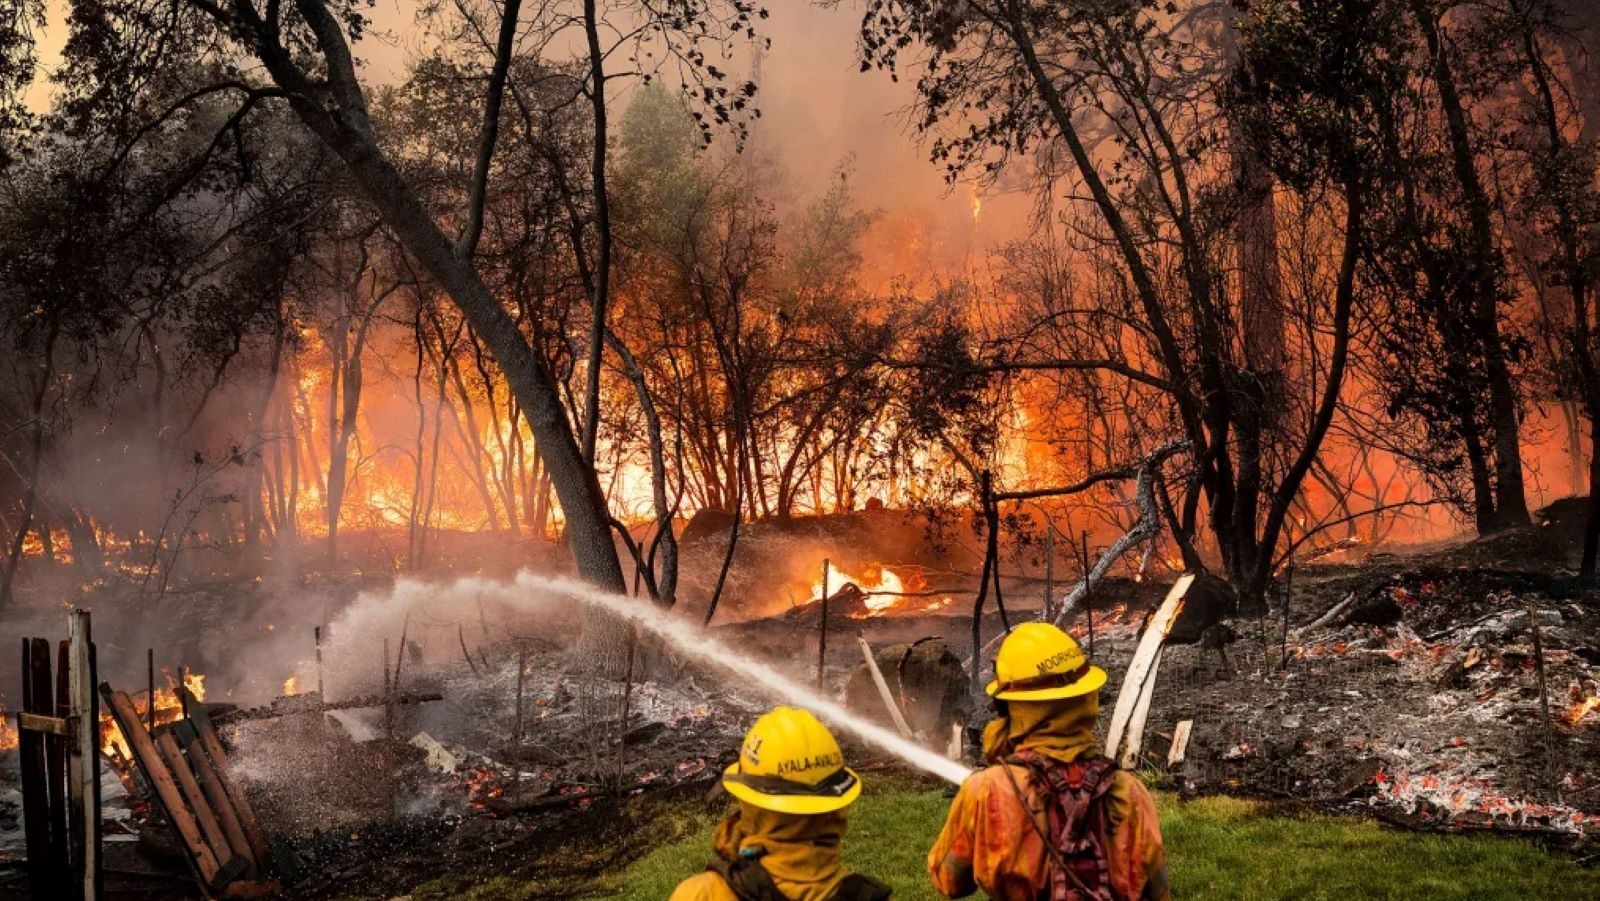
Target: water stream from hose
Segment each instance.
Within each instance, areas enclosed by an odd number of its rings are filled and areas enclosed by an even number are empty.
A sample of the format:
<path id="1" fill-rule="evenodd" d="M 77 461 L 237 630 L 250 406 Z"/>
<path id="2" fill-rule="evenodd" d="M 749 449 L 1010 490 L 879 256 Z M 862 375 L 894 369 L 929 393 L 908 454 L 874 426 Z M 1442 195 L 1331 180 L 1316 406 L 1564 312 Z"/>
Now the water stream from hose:
<path id="1" fill-rule="evenodd" d="M 971 769 L 848 711 L 845 707 L 790 679 L 771 666 L 728 647 L 697 626 L 641 600 L 607 593 L 576 579 L 543 575 L 521 570 L 513 583 L 479 583 L 478 589 L 501 594 L 505 600 L 515 603 L 537 593 L 563 596 L 623 618 L 652 633 L 685 656 L 726 669 L 741 676 L 775 699 L 811 710 L 827 723 L 903 760 L 907 764 L 958 785 L 971 775 Z"/>

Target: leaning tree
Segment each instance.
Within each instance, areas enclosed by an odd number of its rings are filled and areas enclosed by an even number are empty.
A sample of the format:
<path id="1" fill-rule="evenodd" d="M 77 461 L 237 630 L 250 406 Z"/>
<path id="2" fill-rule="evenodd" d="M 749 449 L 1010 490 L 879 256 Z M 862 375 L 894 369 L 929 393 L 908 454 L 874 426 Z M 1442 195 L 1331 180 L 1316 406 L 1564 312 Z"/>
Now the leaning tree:
<path id="1" fill-rule="evenodd" d="M 352 185 L 418 266 L 454 302 L 493 357 L 528 422 L 564 513 L 568 541 L 581 576 L 603 587 L 621 592 L 625 583 L 612 542 L 605 497 L 563 405 L 558 383 L 504 304 L 487 286 L 477 258 L 497 145 L 519 53 L 544 45 L 543 23 L 514 0 L 474 19 L 484 30 L 480 120 L 465 207 L 434 208 L 404 172 L 374 126 L 367 85 L 361 80 L 355 46 L 371 26 L 364 4 L 351 0 L 73 0 L 65 75 L 78 108 L 108 126 L 107 131 L 131 146 L 156 122 L 184 116 L 195 103 L 231 97 L 235 111 L 222 122 L 215 144 L 222 144 L 239 122 L 269 104 L 286 104 L 297 120 L 339 159 Z M 753 34 L 755 22 L 765 13 L 744 0 L 686 0 L 665 5 L 622 0 L 607 7 L 632 20 L 637 40 L 625 49 L 643 73 L 670 68 L 711 120 L 732 121 L 751 90 L 732 84 L 715 62 Z M 594 0 L 582 11 L 592 18 Z"/>

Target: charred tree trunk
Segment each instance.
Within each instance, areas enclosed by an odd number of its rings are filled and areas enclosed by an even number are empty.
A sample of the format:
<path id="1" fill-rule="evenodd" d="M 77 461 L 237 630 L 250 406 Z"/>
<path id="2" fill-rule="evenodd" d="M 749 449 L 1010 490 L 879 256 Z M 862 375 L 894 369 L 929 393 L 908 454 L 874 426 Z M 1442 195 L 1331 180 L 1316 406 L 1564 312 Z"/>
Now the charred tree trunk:
<path id="1" fill-rule="evenodd" d="M 1578 371 L 1578 393 L 1589 422 L 1590 452 L 1587 519 L 1585 527 L 1580 576 L 1586 583 L 1595 581 L 1600 548 L 1600 365 L 1594 357 L 1593 296 L 1590 265 L 1585 253 L 1584 238 L 1572 195 L 1557 191 L 1551 198 L 1558 242 L 1558 270 L 1570 295 L 1573 320 L 1569 338 L 1571 355 Z M 1512 4 L 1521 19 L 1523 58 L 1534 83 L 1535 111 L 1552 160 L 1564 159 L 1570 147 L 1557 106 L 1555 86 L 1535 31 L 1521 3 Z M 1593 128 L 1600 119 L 1600 110 L 1584 107 L 1584 129 Z"/>
<path id="2" fill-rule="evenodd" d="M 656 533 L 652 539 L 650 552 L 645 556 L 645 565 L 653 573 L 656 590 L 655 600 L 662 606 L 669 608 L 675 605 L 678 568 L 678 547 L 674 526 L 677 512 L 668 495 L 666 458 L 661 419 L 643 371 L 633 354 L 617 336 L 607 335 L 638 398 L 645 420 L 651 468 L 652 499 L 656 518 Z"/>
<path id="3" fill-rule="evenodd" d="M 1455 74 L 1438 17 L 1420 0 L 1411 0 L 1412 11 L 1427 45 L 1451 149 L 1452 162 L 1467 217 L 1473 258 L 1467 261 L 1475 287 L 1471 320 L 1475 338 L 1481 343 L 1490 397 L 1490 415 L 1494 436 L 1493 450 L 1495 483 L 1494 530 L 1525 525 L 1530 521 L 1522 472 L 1518 399 L 1500 326 L 1500 297 L 1490 199 L 1479 178 L 1473 144 Z"/>
<path id="4" fill-rule="evenodd" d="M 595 460 L 600 414 L 599 396 L 612 262 L 613 239 L 607 180 L 608 129 L 606 53 L 601 44 L 600 32 L 603 27 L 596 0 L 584 0 L 584 27 L 587 47 L 589 75 L 589 93 L 593 111 L 593 124 L 591 154 L 591 178 L 596 234 L 596 251 L 591 289 L 592 316 L 582 437 L 582 457 L 592 468 Z"/>
<path id="5" fill-rule="evenodd" d="M 104 553 L 90 519 L 84 509 L 72 504 L 66 510 L 64 525 L 71 545 L 74 562 L 87 581 L 99 577 L 104 565 Z"/>
<path id="6" fill-rule="evenodd" d="M 535 436 L 565 516 L 567 538 L 580 575 L 604 590 L 621 593 L 626 587 L 610 531 L 608 510 L 594 471 L 581 452 L 554 378 L 508 311 L 486 286 L 472 258 L 475 240 L 459 243 L 448 238 L 414 189 L 378 144 L 347 40 L 335 15 L 318 0 L 301 0 L 296 4 L 313 37 L 323 71 L 315 80 L 282 42 L 277 22 L 267 23 L 252 4 L 234 4 L 235 32 L 251 46 L 301 122 L 340 158 L 361 195 L 380 215 L 412 257 L 449 296 L 481 336 L 515 394 Z M 614 618 L 592 613 L 584 636 L 590 667 L 619 672 L 630 629 Z M 503 48 L 488 97 L 483 149 L 491 152 L 505 67 L 509 65 L 509 48 Z M 508 5 L 501 44 L 511 44 L 517 27 Z"/>
<path id="7" fill-rule="evenodd" d="M 1258 546 L 1258 557 L 1246 583 L 1238 586 L 1242 604 L 1247 599 L 1264 598 L 1278 559 L 1278 546 L 1289 511 L 1314 463 L 1338 409 L 1348 358 L 1354 302 L 1356 269 L 1364 240 L 1365 187 L 1351 180 L 1344 184 L 1346 208 L 1342 257 L 1335 290 L 1331 352 L 1323 392 L 1303 445 L 1273 493 Z"/>
<path id="8" fill-rule="evenodd" d="M 33 417 L 28 474 L 12 539 L 0 578 L 0 610 L 9 607 L 14 600 L 15 580 L 22 558 L 27 534 L 32 526 L 40 492 L 40 484 L 43 467 L 45 435 L 44 406 L 54 374 L 55 347 L 60 328 L 59 322 L 52 318 L 44 349 L 44 364 L 35 388 L 31 412 Z"/>
<path id="9" fill-rule="evenodd" d="M 268 505 L 263 498 L 265 461 L 260 450 L 266 443 L 265 430 L 273 398 L 278 387 L 286 329 L 281 309 L 275 309 L 271 349 L 266 383 L 263 387 L 260 401 L 252 416 L 250 436 L 251 445 L 255 450 L 252 459 L 248 460 L 244 496 L 244 543 L 247 548 L 255 548 L 260 542 L 266 519 L 264 512 Z"/>

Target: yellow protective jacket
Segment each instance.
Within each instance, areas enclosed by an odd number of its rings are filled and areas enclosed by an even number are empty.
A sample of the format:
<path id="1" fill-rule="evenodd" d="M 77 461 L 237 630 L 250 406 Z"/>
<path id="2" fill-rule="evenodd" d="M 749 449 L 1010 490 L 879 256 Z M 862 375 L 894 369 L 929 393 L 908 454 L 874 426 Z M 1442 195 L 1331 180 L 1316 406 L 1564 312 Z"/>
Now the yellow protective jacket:
<path id="1" fill-rule="evenodd" d="M 781 893 L 794 901 L 825 901 L 833 896 L 848 873 L 841 862 L 842 842 L 846 827 L 845 811 L 818 815 L 797 815 L 772 812 L 742 803 L 719 826 L 713 840 L 713 850 L 724 860 L 733 860 L 745 849 L 759 846 L 766 850 L 760 861 Z M 679 885 L 670 897 L 670 901 L 736 901 L 736 896 L 721 876 L 708 871 L 690 878 Z"/>
<path id="2" fill-rule="evenodd" d="M 1007 717 L 990 723 L 984 737 L 985 752 L 992 765 L 971 776 L 959 790 L 942 831 L 928 857 L 927 867 L 936 889 L 948 898 L 963 898 L 979 890 L 1000 901 L 1035 901 L 1048 891 L 1051 861 L 1040 831 L 1048 832 L 1041 793 L 1026 768 L 998 762 L 1025 750 L 1065 762 L 1100 752 L 1092 731 L 1098 712 L 1098 699 L 1094 695 L 1058 701 L 1010 703 Z M 1109 863 L 1112 892 L 1118 901 L 1170 901 L 1165 855 L 1153 798 L 1137 777 L 1118 771 L 1106 799 L 1104 846 Z"/>

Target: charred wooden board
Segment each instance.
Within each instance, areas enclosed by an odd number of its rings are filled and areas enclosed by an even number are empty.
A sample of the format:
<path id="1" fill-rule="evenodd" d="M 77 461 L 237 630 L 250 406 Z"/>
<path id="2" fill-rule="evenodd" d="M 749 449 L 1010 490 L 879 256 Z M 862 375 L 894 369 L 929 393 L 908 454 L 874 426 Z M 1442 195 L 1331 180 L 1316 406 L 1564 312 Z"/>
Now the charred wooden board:
<path id="1" fill-rule="evenodd" d="M 252 856 L 263 873 L 272 866 L 273 858 L 271 845 L 251 803 L 243 790 L 231 776 L 229 758 L 205 709 L 195 701 L 186 688 L 179 686 L 178 693 L 188 715 L 183 727 L 194 730 L 194 745 L 203 751 L 213 775 L 230 802 L 250 847 Z"/>
<path id="2" fill-rule="evenodd" d="M 102 683 L 101 694 L 131 750 L 133 757 L 169 821 L 177 832 L 202 886 L 209 890 L 219 889 L 242 874 L 249 863 L 228 853 L 225 859 L 220 859 L 203 834 L 194 812 L 186 802 L 177 780 L 145 726 L 128 695 Z"/>

